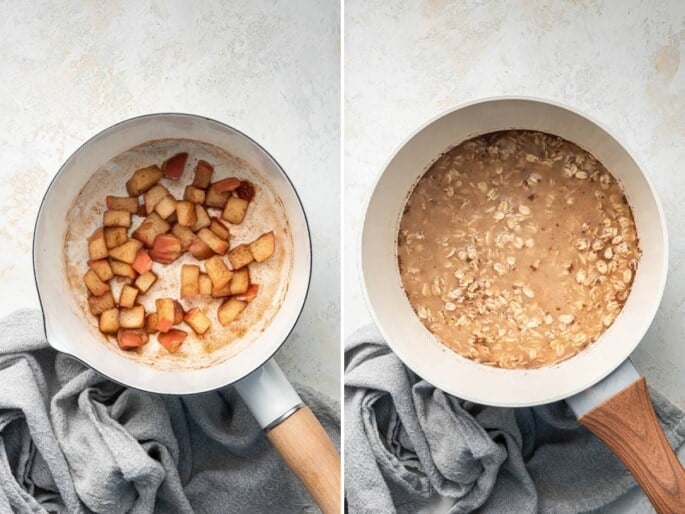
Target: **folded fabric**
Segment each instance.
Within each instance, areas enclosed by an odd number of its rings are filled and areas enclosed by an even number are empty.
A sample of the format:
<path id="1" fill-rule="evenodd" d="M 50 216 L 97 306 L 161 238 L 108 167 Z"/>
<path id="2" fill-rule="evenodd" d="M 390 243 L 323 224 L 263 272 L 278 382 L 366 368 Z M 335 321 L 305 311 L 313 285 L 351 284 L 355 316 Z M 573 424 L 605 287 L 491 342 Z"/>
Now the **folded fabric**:
<path id="1" fill-rule="evenodd" d="M 531 408 L 508 409 L 478 405 L 455 398 L 437 389 L 411 372 L 391 351 L 375 328 L 368 327 L 355 333 L 345 345 L 345 485 L 349 511 L 354 513 L 419 512 L 440 498 L 450 513 L 536 513 L 573 514 L 607 508 L 637 485 L 628 471 L 603 443 L 578 423 L 564 402 Z M 685 440 L 685 414 L 656 392 L 651 392 L 655 408 L 672 447 L 681 446 Z"/>
<path id="2" fill-rule="evenodd" d="M 0 322 L 0 512 L 198 513 L 317 512 L 317 508 L 305 490 L 270 446 L 262 431 L 232 388 L 188 397 L 154 395 L 126 388 L 110 381 L 73 359 L 50 349 L 44 339 L 39 311 L 20 311 Z M 298 388 L 304 400 L 310 405 L 334 441 L 339 446 L 339 416 L 336 404 L 305 388 Z"/>

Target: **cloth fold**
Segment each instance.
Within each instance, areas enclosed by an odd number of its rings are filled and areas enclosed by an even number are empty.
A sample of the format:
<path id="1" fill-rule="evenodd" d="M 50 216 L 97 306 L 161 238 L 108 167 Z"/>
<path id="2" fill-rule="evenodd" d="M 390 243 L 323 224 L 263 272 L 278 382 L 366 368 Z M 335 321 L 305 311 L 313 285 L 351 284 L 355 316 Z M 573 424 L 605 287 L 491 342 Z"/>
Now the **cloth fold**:
<path id="1" fill-rule="evenodd" d="M 624 466 L 603 443 L 578 423 L 564 402 L 530 408 L 508 409 L 478 405 L 452 397 L 413 374 L 388 347 L 374 327 L 365 327 L 354 334 L 345 344 L 345 472 L 346 498 L 351 513 L 419 512 L 435 505 L 438 497 L 450 513 L 537 513 L 572 514 L 606 509 L 637 485 Z M 654 406 L 671 445 L 678 448 L 685 440 L 685 414 L 657 392 L 651 391 Z"/>
<path id="2" fill-rule="evenodd" d="M 0 513 L 10 512 L 192 513 L 319 512 L 308 494 L 269 444 L 263 432 L 232 388 L 194 396 L 162 396 L 129 389 L 111 382 L 74 359 L 50 349 L 42 332 L 42 319 L 39 311 L 19 311 L 0 322 Z M 335 403 L 306 388 L 297 388 L 338 447 L 340 438 L 339 415 Z"/>

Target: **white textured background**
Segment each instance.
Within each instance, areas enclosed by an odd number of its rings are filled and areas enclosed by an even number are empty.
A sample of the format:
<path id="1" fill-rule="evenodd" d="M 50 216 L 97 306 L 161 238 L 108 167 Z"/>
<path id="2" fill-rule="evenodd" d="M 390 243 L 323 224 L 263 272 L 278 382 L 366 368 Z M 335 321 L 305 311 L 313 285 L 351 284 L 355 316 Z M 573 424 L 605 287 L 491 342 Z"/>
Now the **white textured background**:
<path id="1" fill-rule="evenodd" d="M 345 217 L 344 221 L 345 253 L 345 335 L 371 320 L 359 287 L 358 244 L 364 205 L 382 165 L 404 139 L 427 120 L 445 110 L 474 99 L 505 94 L 537 96 L 569 104 L 603 123 L 636 154 L 654 183 L 665 207 L 671 245 L 669 277 L 665 295 L 655 322 L 633 357 L 651 385 L 665 392 L 679 406 L 685 409 L 685 171 L 685 67 L 680 68 L 685 36 L 685 3 L 676 0 L 655 2 L 627 1 L 421 1 L 401 2 L 347 0 L 345 14 Z M 650 509 L 641 503 L 640 511 Z"/>
<path id="2" fill-rule="evenodd" d="M 174 111 L 201 114 L 223 121 L 249 134 L 271 152 L 289 174 L 299 192 L 308 215 L 313 240 L 314 270 L 309 298 L 297 328 L 277 358 L 291 378 L 314 387 L 337 399 L 339 395 L 339 178 L 340 42 L 339 5 L 325 0 L 239 2 L 204 1 L 24 2 L 0 1 L 0 148 L 2 152 L 0 199 L 0 317 L 19 307 L 38 306 L 31 266 L 32 227 L 43 192 L 63 161 L 85 140 L 115 122 L 144 113 Z"/>

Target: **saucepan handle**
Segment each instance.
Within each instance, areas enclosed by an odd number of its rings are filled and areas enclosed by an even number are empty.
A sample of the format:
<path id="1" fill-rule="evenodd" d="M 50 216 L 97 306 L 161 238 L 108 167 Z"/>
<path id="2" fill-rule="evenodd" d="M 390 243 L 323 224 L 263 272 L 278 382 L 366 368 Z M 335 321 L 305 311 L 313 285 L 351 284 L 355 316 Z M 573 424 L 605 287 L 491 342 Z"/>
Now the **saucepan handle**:
<path id="1" fill-rule="evenodd" d="M 611 398 L 580 417 L 579 421 L 604 442 L 617 455 L 630 471 L 642 488 L 659 514 L 674 513 L 685 513 L 685 471 L 668 442 L 656 415 L 649 396 L 645 378 L 640 378 Z"/>
<path id="2" fill-rule="evenodd" d="M 312 412 L 303 402 L 275 361 L 271 359 L 263 366 L 235 385 L 238 392 L 261 426 L 267 433 L 267 437 L 286 463 L 301 481 L 324 513 L 340 513 L 340 457 L 335 447 L 321 425 Z"/>

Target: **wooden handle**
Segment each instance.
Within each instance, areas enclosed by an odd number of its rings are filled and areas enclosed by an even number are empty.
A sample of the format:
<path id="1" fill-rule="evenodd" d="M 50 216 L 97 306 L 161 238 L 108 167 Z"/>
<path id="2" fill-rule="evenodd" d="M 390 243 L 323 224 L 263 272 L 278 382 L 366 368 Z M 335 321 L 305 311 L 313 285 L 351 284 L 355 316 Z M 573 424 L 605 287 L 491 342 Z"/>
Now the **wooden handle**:
<path id="1" fill-rule="evenodd" d="M 642 377 L 616 395 L 581 417 L 579 421 L 609 446 L 627 467 L 645 492 L 657 512 L 661 514 L 685 513 L 685 471 L 668 442 L 655 414 L 648 392 L 645 378 Z"/>
<path id="2" fill-rule="evenodd" d="M 340 512 L 341 508 L 340 504 L 341 500 L 340 492 L 341 482 L 340 456 L 322 426 L 308 407 L 302 407 L 292 415 L 267 433 L 268 438 L 287 464 L 301 481 L 310 493 L 324 514 L 336 514 Z"/>

